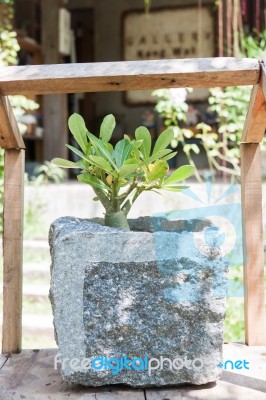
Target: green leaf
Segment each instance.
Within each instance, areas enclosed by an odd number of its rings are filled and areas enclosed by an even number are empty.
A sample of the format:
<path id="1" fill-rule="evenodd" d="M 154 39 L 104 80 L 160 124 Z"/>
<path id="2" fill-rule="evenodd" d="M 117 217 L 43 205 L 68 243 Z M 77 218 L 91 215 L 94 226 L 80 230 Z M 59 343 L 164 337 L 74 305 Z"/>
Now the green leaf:
<path id="1" fill-rule="evenodd" d="M 71 132 L 74 138 L 84 153 L 86 153 L 87 137 L 87 131 L 84 120 L 79 114 L 75 113 L 70 116 L 70 117 L 68 121 L 68 125 Z"/>
<path id="2" fill-rule="evenodd" d="M 124 163 L 130 154 L 133 148 L 134 147 L 132 143 L 126 139 L 122 139 L 116 144 L 114 152 L 115 157 L 117 166 L 120 168 Z"/>
<path id="3" fill-rule="evenodd" d="M 90 156 L 89 159 L 93 164 L 102 169 L 106 172 L 108 173 L 113 171 L 113 168 L 111 166 L 104 158 L 96 156 Z"/>
<path id="4" fill-rule="evenodd" d="M 70 145 L 66 144 L 66 148 L 67 147 L 73 152 L 79 156 L 81 158 L 87 161 L 89 161 L 87 157 L 80 151 L 74 147 Z"/>
<path id="5" fill-rule="evenodd" d="M 100 138 L 105 142 L 109 142 L 110 138 L 111 139 L 113 131 L 115 127 L 116 123 L 114 115 L 110 114 L 106 116 L 105 117 L 102 122 L 100 129 Z"/>
<path id="6" fill-rule="evenodd" d="M 180 167 L 169 176 L 163 183 L 165 185 L 171 185 L 177 182 L 182 181 L 186 179 L 191 176 L 195 172 L 195 168 L 193 166 L 189 165 L 184 165 Z"/>
<path id="7" fill-rule="evenodd" d="M 110 143 L 105 142 L 104 144 L 106 149 L 108 150 L 111 155 L 113 152 L 113 145 Z"/>
<path id="8" fill-rule="evenodd" d="M 127 158 L 129 159 L 125 160 L 124 165 L 133 164 L 138 164 L 138 162 L 139 160 L 135 158 Z"/>
<path id="9" fill-rule="evenodd" d="M 122 178 L 133 173 L 134 172 L 135 172 L 138 167 L 138 164 L 130 164 L 126 165 L 123 165 L 119 171 L 119 177 Z"/>
<path id="10" fill-rule="evenodd" d="M 118 169 L 112 158 L 112 156 L 111 154 L 105 146 L 101 139 L 99 139 L 91 133 L 87 132 L 87 134 L 90 140 L 94 147 L 98 148 L 99 152 L 105 157 L 116 170 L 118 170 Z"/>
<path id="11" fill-rule="evenodd" d="M 161 186 L 161 189 L 164 190 L 170 191 L 179 192 L 185 189 L 189 188 L 189 186 Z"/>
<path id="12" fill-rule="evenodd" d="M 91 143 L 87 143 L 86 148 L 86 152 L 85 153 L 86 157 L 89 157 L 92 153 L 92 147 Z"/>
<path id="13" fill-rule="evenodd" d="M 54 158 L 51 162 L 56 165 L 62 168 L 79 168 L 79 166 L 74 162 L 60 158 Z"/>
<path id="14" fill-rule="evenodd" d="M 163 160 L 158 160 L 153 164 L 152 168 L 153 167 L 147 177 L 148 182 L 150 182 L 158 179 L 164 177 L 167 173 L 169 169 L 169 167 L 167 161 Z"/>
<path id="15" fill-rule="evenodd" d="M 155 154 L 162 150 L 166 149 L 167 147 L 171 142 L 171 141 L 174 137 L 174 132 L 172 128 L 168 128 L 160 134 L 156 142 L 154 147 L 153 154 Z"/>
<path id="16" fill-rule="evenodd" d="M 177 152 L 173 152 L 161 158 L 163 160 L 169 160 L 176 156 Z"/>
<path id="17" fill-rule="evenodd" d="M 86 164 L 88 163 L 84 161 L 86 160 L 80 160 L 76 162 L 77 167 L 80 168 L 84 169 L 85 168 L 85 164 Z"/>
<path id="18" fill-rule="evenodd" d="M 136 148 L 140 148 L 143 143 L 143 140 L 133 140 L 132 143 L 135 149 Z"/>
<path id="19" fill-rule="evenodd" d="M 102 190 L 106 189 L 106 190 L 110 191 L 110 188 L 106 185 L 100 180 L 91 174 L 85 173 L 86 174 L 81 174 L 77 176 L 78 181 L 84 183 L 88 184 L 94 187 Z"/>
<path id="20" fill-rule="evenodd" d="M 142 140 L 143 142 L 141 146 L 140 145 L 140 150 L 142 153 L 145 159 L 149 157 L 151 149 L 151 136 L 149 131 L 146 127 L 142 126 L 141 126 L 137 128 L 135 132 L 135 136 L 137 141 Z"/>
<path id="21" fill-rule="evenodd" d="M 156 160 L 160 159 L 173 152 L 172 149 L 166 149 L 162 150 L 152 155 L 152 156 L 145 160 L 146 163 L 148 164 L 154 162 Z"/>

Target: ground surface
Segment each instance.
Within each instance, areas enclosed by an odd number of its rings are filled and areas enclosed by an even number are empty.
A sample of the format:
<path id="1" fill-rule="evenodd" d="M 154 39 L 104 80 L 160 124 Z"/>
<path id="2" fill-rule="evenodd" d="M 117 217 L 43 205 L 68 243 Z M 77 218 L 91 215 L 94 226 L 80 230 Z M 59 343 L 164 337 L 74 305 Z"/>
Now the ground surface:
<path id="1" fill-rule="evenodd" d="M 69 386 L 62 381 L 59 371 L 54 369 L 54 358 L 57 353 L 57 349 L 43 350 L 25 350 L 20 354 L 9 357 L 0 355 L 0 400 L 56 400 L 67 399 L 74 400 L 78 399 L 87 400 L 116 400 L 120 399 L 131 400 L 224 400 L 266 400 L 266 347 L 249 347 L 237 344 L 232 344 L 224 346 L 224 361 L 229 359 L 235 361 L 244 359 L 249 362 L 250 369 L 232 370 L 224 370 L 221 381 L 201 386 L 188 386 L 142 389 L 137 390 L 115 385 L 111 387 L 93 388 L 78 386 Z"/>

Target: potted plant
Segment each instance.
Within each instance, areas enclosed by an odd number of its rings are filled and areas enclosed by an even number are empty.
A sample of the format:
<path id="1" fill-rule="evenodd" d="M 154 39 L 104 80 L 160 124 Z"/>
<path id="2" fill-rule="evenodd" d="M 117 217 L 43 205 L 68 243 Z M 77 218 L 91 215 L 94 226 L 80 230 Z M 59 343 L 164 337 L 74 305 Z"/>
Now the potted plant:
<path id="1" fill-rule="evenodd" d="M 182 166 L 168 176 L 168 160 L 176 154 L 168 146 L 173 137 L 173 132 L 170 128 L 161 133 L 152 150 L 150 133 L 144 126 L 136 129 L 134 139 L 126 135 L 114 147 L 109 143 L 115 126 L 115 118 L 111 115 L 104 117 L 98 137 L 88 131 L 81 116 L 74 114 L 69 118 L 69 127 L 80 149 L 67 145 L 80 159 L 76 162 L 56 158 L 52 162 L 61 167 L 82 169 L 77 179 L 90 185 L 106 210 L 104 220 L 83 220 L 72 217 L 64 217 L 55 221 L 50 228 L 49 238 L 52 259 L 50 296 L 54 315 L 54 323 L 59 352 L 54 365 L 61 364 L 62 378 L 71 383 L 93 386 L 122 383 L 136 387 L 155 386 L 184 383 L 202 384 L 218 379 L 221 372 L 217 364 L 221 362 L 223 338 L 223 322 L 225 310 L 224 290 L 226 286 L 225 273 L 228 261 L 220 254 L 216 241 L 216 232 L 208 220 L 172 221 L 166 216 L 128 220 L 127 215 L 134 202 L 143 191 L 161 189 L 179 192 L 188 186 L 176 184 L 192 175 L 194 170 L 191 166 Z M 200 249 L 194 239 L 195 232 L 207 236 L 208 248 Z"/>

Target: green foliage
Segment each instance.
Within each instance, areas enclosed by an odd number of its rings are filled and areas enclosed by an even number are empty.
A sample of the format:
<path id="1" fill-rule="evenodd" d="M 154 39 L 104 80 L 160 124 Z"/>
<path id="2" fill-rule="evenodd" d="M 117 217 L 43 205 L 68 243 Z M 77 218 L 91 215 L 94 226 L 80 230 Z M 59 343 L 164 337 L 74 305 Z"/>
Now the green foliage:
<path id="1" fill-rule="evenodd" d="M 244 302 L 242 297 L 237 298 L 227 298 L 226 305 L 226 314 L 224 332 L 224 338 L 225 342 L 244 342 L 245 338 L 244 337 Z"/>
<path id="2" fill-rule="evenodd" d="M 186 101 L 187 95 L 187 91 L 191 91 L 191 89 L 186 89 L 182 88 L 176 89 L 170 88 L 172 89 L 160 89 L 153 92 L 153 96 L 156 96 L 158 100 L 155 109 L 160 115 L 163 118 L 165 126 L 169 127 L 173 130 L 174 134 L 173 138 L 170 142 L 173 148 L 177 147 L 178 143 L 180 142 L 182 146 L 184 152 L 187 158 L 189 165 L 193 167 L 196 179 L 201 183 L 202 180 L 194 162 L 192 157 L 192 153 L 199 154 L 199 147 L 195 144 L 191 144 L 187 143 L 187 139 L 190 139 L 193 135 L 192 131 L 188 129 L 182 127 L 184 122 L 186 121 L 186 113 L 188 110 L 188 105 Z"/>
<path id="3" fill-rule="evenodd" d="M 35 179 L 35 183 L 40 184 L 46 184 L 50 182 L 59 183 L 63 182 L 66 178 L 66 174 L 64 170 L 58 166 L 55 165 L 48 161 L 46 161 L 41 165 L 34 168 L 34 174 L 37 174 L 37 178 Z"/>
<path id="4" fill-rule="evenodd" d="M 209 165 L 211 170 L 219 170 L 225 172 L 232 176 L 232 181 L 237 179 L 240 175 L 240 141 L 247 112 L 251 91 L 250 86 L 235 86 L 237 87 L 215 88 L 210 89 L 211 96 L 209 98 L 209 108 L 217 114 L 218 126 L 218 133 L 211 132 L 211 128 L 207 125 L 203 124 L 198 125 L 199 132 L 197 137 L 201 139 L 204 148 L 208 157 Z"/>
<path id="5" fill-rule="evenodd" d="M 16 32 L 9 31 L 6 29 L 0 28 L 0 65 L 4 66 L 16 64 L 17 60 L 17 52 L 18 52 L 20 48 L 17 41 L 16 36 Z"/>
<path id="6" fill-rule="evenodd" d="M 240 173 L 240 142 L 251 93 L 251 86 L 233 86 L 224 88 L 210 88 L 209 109 L 217 114 L 218 128 L 218 133 L 212 132 L 212 128 L 203 123 L 197 124 L 198 132 L 196 137 L 200 139 L 207 156 L 210 170 L 214 173 L 218 170 L 228 173 L 231 177 L 232 181 L 239 179 Z M 183 94 L 184 89 L 160 89 L 153 93 L 159 98 L 155 108 L 163 119 L 166 126 L 170 126 L 174 128 L 174 138 L 171 143 L 174 149 L 180 142 L 190 165 L 196 167 L 192 159 L 192 153 L 198 154 L 200 150 L 199 146 L 195 143 L 191 144 L 187 143 L 187 139 L 191 138 L 193 134 L 189 129 L 183 129 L 183 124 L 186 119 L 186 113 L 188 106 L 186 102 L 186 98 Z M 255 33 L 242 39 L 242 48 L 243 56 L 253 58 L 265 58 L 266 54 L 266 30 L 260 33 Z M 195 167 L 195 177 L 201 182 L 201 177 Z"/>
<path id="7" fill-rule="evenodd" d="M 167 148 L 174 136 L 173 130 L 169 128 L 164 131 L 157 140 L 152 151 L 151 146 L 151 136 L 146 127 L 137 128 L 133 139 L 126 135 L 114 147 L 110 142 L 115 125 L 115 119 L 113 115 L 107 115 L 101 125 L 99 138 L 88 131 L 82 117 L 74 113 L 69 119 L 69 128 L 80 149 L 68 145 L 66 146 L 80 158 L 77 162 L 56 158 L 51 162 L 59 167 L 80 169 L 81 173 L 77 177 L 79 181 L 91 185 L 96 195 L 96 200 L 100 200 L 106 211 L 105 223 L 114 226 L 122 227 L 128 229 L 126 218 L 134 202 L 143 191 L 160 189 L 174 191 L 181 191 L 185 187 L 176 184 L 194 174 L 194 168 L 189 165 L 183 166 L 167 177 L 169 168 L 167 160 L 176 153 Z"/>
<path id="8" fill-rule="evenodd" d="M 214 169 L 225 171 L 232 176 L 232 180 L 240 177 L 240 142 L 251 93 L 252 86 L 233 86 L 224 88 L 214 88 L 210 89 L 211 96 L 209 98 L 210 109 L 216 113 L 218 117 L 218 130 L 219 136 L 212 133 L 212 140 L 209 139 L 202 129 L 198 136 L 202 139 L 203 144 L 208 156 L 210 166 Z M 266 30 L 262 32 L 247 36 L 241 40 L 243 55 L 250 58 L 264 58 L 266 55 Z"/>
<path id="9" fill-rule="evenodd" d="M 254 31 L 253 35 L 249 35 L 243 38 L 241 43 L 243 51 L 243 55 L 250 58 L 265 58 L 266 54 L 266 30 L 259 32 L 261 33 Z"/>

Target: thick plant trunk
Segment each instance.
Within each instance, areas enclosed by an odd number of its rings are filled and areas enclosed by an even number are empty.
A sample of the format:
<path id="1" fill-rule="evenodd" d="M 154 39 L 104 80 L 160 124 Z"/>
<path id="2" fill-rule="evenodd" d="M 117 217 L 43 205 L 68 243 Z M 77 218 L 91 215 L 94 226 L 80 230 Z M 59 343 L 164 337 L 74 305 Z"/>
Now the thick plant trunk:
<path id="1" fill-rule="evenodd" d="M 129 231 L 130 229 L 128 223 L 126 214 L 122 211 L 118 211 L 116 212 L 107 212 L 105 216 L 105 225 L 108 226 L 123 229 Z"/>

